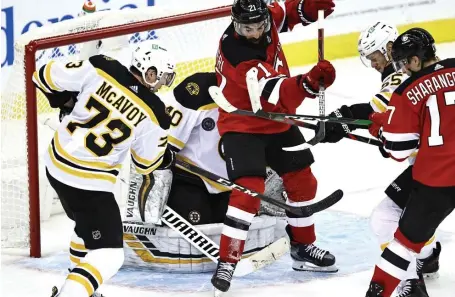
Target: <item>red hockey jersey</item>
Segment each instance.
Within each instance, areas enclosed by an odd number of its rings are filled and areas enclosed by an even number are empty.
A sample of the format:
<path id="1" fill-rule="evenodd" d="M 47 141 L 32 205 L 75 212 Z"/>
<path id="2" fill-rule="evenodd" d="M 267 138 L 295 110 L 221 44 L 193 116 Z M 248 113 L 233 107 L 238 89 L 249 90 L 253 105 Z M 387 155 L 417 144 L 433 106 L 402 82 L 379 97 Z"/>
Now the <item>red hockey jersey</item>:
<path id="1" fill-rule="evenodd" d="M 252 110 L 246 83 L 246 73 L 253 67 L 258 68 L 258 76 L 262 106 L 265 111 L 274 112 L 295 113 L 297 108 L 305 97 L 315 97 L 305 92 L 299 81 L 300 77 L 290 77 L 289 68 L 280 43 L 278 33 L 291 29 L 300 22 L 297 7 L 299 0 L 293 0 L 284 2 L 277 2 L 269 6 L 269 10 L 272 20 L 271 29 L 266 34 L 264 43 L 258 44 L 253 44 L 238 36 L 232 23 L 225 31 L 220 41 L 216 59 L 216 69 L 218 84 L 227 100 L 234 106 L 240 109 Z M 227 132 L 237 132 L 267 134 L 283 132 L 289 129 L 289 125 L 259 118 L 230 114 L 220 109 L 218 128 L 221 135 Z"/>
<path id="2" fill-rule="evenodd" d="M 395 159 L 404 160 L 417 148 L 419 149 L 413 169 L 413 178 L 426 185 L 436 187 L 455 186 L 455 59 L 446 59 L 426 68 L 409 78 L 395 90 L 388 107 L 389 118 L 383 128 L 383 137 L 385 141 L 385 148 Z"/>

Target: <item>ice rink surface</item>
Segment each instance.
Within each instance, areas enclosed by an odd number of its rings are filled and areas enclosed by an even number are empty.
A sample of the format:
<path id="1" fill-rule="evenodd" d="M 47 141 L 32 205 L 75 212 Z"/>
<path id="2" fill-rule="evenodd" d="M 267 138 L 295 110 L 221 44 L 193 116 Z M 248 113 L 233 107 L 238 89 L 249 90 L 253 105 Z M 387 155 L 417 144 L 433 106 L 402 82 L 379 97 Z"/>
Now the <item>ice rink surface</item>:
<path id="1" fill-rule="evenodd" d="M 246 277 L 234 279 L 231 290 L 223 296 L 249 297 L 253 296 L 268 297 L 287 296 L 306 297 L 365 296 L 374 265 L 380 254 L 378 243 L 369 228 L 368 217 L 372 210 L 384 197 L 384 188 L 409 165 L 382 158 L 378 150 L 374 147 L 347 139 L 335 144 L 318 144 L 313 150 L 316 161 L 312 168 L 318 180 L 318 197 L 322 197 L 339 188 L 345 192 L 344 198 L 329 210 L 316 216 L 317 244 L 335 254 L 340 271 L 335 274 L 305 273 L 293 271 L 290 267 L 291 263 L 289 255 L 285 255 L 278 261 L 265 269 Z M 42 225 L 43 258 L 33 259 L 13 254 L 9 251 L 2 251 L 1 268 L 1 297 L 50 296 L 52 286 L 59 286 L 64 282 L 68 261 L 67 249 L 72 227 L 71 222 L 63 215 L 58 215 Z M 137 297 L 192 296 L 197 297 L 212 296 L 210 281 L 211 274 L 170 274 L 129 268 L 125 268 L 99 290 L 107 297 Z M 336 82 L 326 93 L 326 110 L 327 114 L 340 106 L 369 101 L 371 97 L 381 87 L 380 76 L 375 70 L 364 67 L 357 57 L 334 61 L 337 74 Z M 440 227 L 439 234 L 442 245 L 440 278 L 426 282 L 430 296 L 447 297 L 455 297 L 455 217 L 453 213 Z M 299 109 L 300 114 L 318 114 L 318 100 L 307 99 Z M 437 45 L 439 58 L 455 57 L 455 43 Z M 293 74 L 305 73 L 310 67 L 299 69 L 293 69 Z M 308 140 L 313 134 L 309 131 L 303 131 Z"/>

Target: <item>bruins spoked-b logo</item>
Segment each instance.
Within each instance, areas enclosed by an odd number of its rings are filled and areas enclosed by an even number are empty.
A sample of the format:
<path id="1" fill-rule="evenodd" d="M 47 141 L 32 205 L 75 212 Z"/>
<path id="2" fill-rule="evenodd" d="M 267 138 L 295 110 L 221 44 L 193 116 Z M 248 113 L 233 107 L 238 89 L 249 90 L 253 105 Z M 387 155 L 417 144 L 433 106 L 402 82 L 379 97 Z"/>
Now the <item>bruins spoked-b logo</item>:
<path id="1" fill-rule="evenodd" d="M 212 118 L 208 117 L 206 118 L 202 121 L 202 128 L 207 131 L 210 131 L 214 129 L 215 127 L 215 122 Z"/>
<path id="2" fill-rule="evenodd" d="M 187 91 L 188 91 L 190 95 L 196 96 L 198 95 L 200 90 L 199 86 L 195 83 L 194 82 L 190 82 L 185 86 L 187 87 L 185 87 Z"/>
<path id="3" fill-rule="evenodd" d="M 189 221 L 194 224 L 199 223 L 201 219 L 201 216 L 199 212 L 197 211 L 191 211 L 188 216 Z"/>
<path id="4" fill-rule="evenodd" d="M 94 240 L 97 240 L 101 238 L 101 232 L 99 230 L 96 230 L 92 231 L 92 236 Z"/>

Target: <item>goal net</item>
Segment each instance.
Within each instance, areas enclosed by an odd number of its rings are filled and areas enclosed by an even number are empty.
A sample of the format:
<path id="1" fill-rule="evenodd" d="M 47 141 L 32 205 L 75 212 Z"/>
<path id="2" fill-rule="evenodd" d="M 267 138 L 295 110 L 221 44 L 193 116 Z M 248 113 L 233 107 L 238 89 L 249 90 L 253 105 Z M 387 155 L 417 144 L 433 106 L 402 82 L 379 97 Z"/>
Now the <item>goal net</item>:
<path id="1" fill-rule="evenodd" d="M 58 124 L 58 111 L 51 108 L 44 96 L 30 87 L 32 71 L 52 59 L 68 61 L 88 58 L 86 49 L 102 40 L 99 52 L 117 59 L 125 65 L 129 65 L 131 58 L 130 48 L 139 42 L 150 39 L 158 39 L 171 49 L 178 61 L 174 86 L 190 74 L 202 71 L 214 71 L 215 57 L 219 39 L 230 21 L 229 15 L 230 7 L 223 7 L 198 10 L 192 13 L 171 9 L 149 7 L 145 8 L 116 11 L 103 11 L 38 28 L 19 37 L 15 43 L 14 64 L 6 85 L 2 91 L 1 106 L 1 243 L 2 248 L 30 248 L 30 255 L 36 257 L 40 257 L 40 221 L 48 219 L 52 212 L 56 195 L 48 184 L 42 159 L 43 153 L 47 148 L 54 133 L 48 123 Z M 121 185 L 117 185 L 116 198 L 121 200 Z"/>

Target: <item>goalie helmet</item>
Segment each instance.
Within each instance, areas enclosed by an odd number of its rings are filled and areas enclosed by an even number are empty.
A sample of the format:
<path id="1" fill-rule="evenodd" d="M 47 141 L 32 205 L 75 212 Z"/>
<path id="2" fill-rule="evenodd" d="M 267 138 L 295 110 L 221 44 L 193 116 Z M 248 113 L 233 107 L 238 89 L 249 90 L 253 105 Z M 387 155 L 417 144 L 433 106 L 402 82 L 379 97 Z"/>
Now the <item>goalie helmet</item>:
<path id="1" fill-rule="evenodd" d="M 264 21 L 264 32 L 269 32 L 271 24 L 269 11 L 266 3 L 262 0 L 235 0 L 233 5 L 231 9 L 231 16 L 234 23 L 234 27 L 237 33 L 243 36 L 242 30 L 241 29 L 242 25 L 247 25 L 259 23 Z"/>
<path id="2" fill-rule="evenodd" d="M 435 41 L 431 34 L 427 31 L 421 28 L 412 28 L 400 35 L 394 43 L 392 47 L 392 52 L 393 64 L 395 69 L 401 69 L 407 64 L 410 57 L 416 56 L 423 62 L 427 61 L 432 58 L 434 58 L 436 54 Z"/>
<path id="3" fill-rule="evenodd" d="M 148 40 L 139 44 L 137 48 L 133 51 L 131 66 L 133 66 L 140 71 L 145 82 L 150 85 L 152 90 L 154 89 L 157 83 L 163 79 L 166 86 L 171 86 L 175 78 L 175 68 L 176 64 L 174 59 L 170 53 L 157 42 L 153 40 Z M 157 79 L 154 83 L 147 82 L 146 77 L 147 70 L 153 67 L 156 71 Z"/>
<path id="4" fill-rule="evenodd" d="M 379 51 L 385 57 L 386 61 L 390 61 L 390 60 L 387 54 L 387 43 L 395 41 L 398 35 L 398 31 L 396 27 L 392 25 L 387 24 L 383 22 L 379 21 L 372 25 L 368 26 L 365 30 L 360 33 L 358 44 L 358 51 L 363 64 L 369 67 L 371 65 L 366 57 L 377 51 Z"/>

